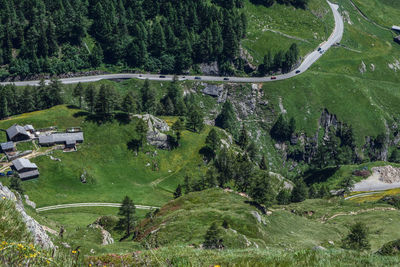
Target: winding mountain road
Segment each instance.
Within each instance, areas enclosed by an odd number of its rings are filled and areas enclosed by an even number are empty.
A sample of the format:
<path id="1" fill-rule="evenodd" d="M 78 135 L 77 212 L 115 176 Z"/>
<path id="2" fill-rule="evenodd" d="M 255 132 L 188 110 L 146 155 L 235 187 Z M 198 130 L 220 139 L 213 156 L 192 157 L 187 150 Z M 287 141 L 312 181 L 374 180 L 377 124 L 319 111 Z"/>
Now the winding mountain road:
<path id="1" fill-rule="evenodd" d="M 39 208 L 36 209 L 37 212 L 41 212 L 45 211 L 61 209 L 69 208 L 88 207 L 113 207 L 117 208 L 121 207 L 121 203 L 75 203 L 71 204 L 64 204 L 52 206 L 43 207 Z M 157 209 L 160 207 L 147 206 L 139 205 L 135 205 L 136 209 L 146 210 Z"/>
<path id="2" fill-rule="evenodd" d="M 306 56 L 300 66 L 289 73 L 273 76 L 276 78 L 272 79 L 269 77 L 231 77 L 227 78 L 216 76 L 179 76 L 178 79 L 182 81 L 185 80 L 197 80 L 219 82 L 255 83 L 260 83 L 276 81 L 288 79 L 301 74 L 310 68 L 318 59 L 322 57 L 323 53 L 336 43 L 340 42 L 342 38 L 344 30 L 344 26 L 343 19 L 338 10 L 339 6 L 328 1 L 327 1 L 333 13 L 335 21 L 335 27 L 330 37 L 315 50 Z M 150 74 L 135 74 L 123 73 L 121 74 L 114 74 L 90 76 L 70 78 L 60 79 L 60 82 L 64 84 L 75 84 L 81 82 L 81 83 L 94 82 L 102 80 L 125 79 L 137 78 L 138 79 L 146 79 L 158 81 L 171 81 L 174 76 L 172 75 L 163 75 L 162 79 L 160 75 Z M 8 82 L 0 83 L 0 85 L 13 84 L 17 86 L 37 86 L 40 81 L 23 81 L 19 82 Z M 318 49 L 321 48 L 322 54 Z M 46 80 L 46 84 L 50 81 Z"/>

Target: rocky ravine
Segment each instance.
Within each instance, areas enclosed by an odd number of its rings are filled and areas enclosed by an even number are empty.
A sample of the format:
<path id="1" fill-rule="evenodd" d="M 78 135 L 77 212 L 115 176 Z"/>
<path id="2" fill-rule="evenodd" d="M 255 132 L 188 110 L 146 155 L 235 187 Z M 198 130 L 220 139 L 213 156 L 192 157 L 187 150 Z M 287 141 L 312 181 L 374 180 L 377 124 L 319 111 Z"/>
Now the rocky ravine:
<path id="1" fill-rule="evenodd" d="M 46 249 L 51 249 L 55 248 L 53 243 L 41 225 L 35 220 L 27 214 L 25 210 L 22 202 L 20 197 L 18 197 L 6 187 L 0 183 L 0 199 L 4 197 L 14 202 L 16 210 L 21 214 L 22 218 L 25 223 L 28 230 L 32 235 L 34 239 L 35 244 L 40 246 Z"/>

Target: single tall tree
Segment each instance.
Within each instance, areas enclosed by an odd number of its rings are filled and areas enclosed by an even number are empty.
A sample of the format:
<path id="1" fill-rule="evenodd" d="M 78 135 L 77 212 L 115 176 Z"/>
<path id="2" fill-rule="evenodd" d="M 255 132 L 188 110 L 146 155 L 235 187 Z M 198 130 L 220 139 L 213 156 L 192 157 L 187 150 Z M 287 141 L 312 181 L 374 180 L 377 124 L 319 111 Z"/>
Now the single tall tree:
<path id="1" fill-rule="evenodd" d="M 351 225 L 349 234 L 342 240 L 342 247 L 347 249 L 360 250 L 369 250 L 370 248 L 370 244 L 368 240 L 368 229 L 366 225 L 362 222 L 358 222 L 352 225 Z"/>
<path id="2" fill-rule="evenodd" d="M 204 248 L 209 249 L 221 249 L 224 247 L 223 242 L 223 241 L 220 230 L 215 222 L 213 222 L 207 231 L 204 238 L 205 239 L 203 245 Z"/>
<path id="3" fill-rule="evenodd" d="M 121 207 L 120 207 L 118 215 L 121 216 L 118 223 L 118 228 L 122 230 L 123 229 L 125 230 L 126 236 L 129 236 L 134 228 L 135 222 L 135 213 L 136 209 L 134 204 L 132 200 L 127 196 L 126 196 L 123 201 Z"/>
<path id="4" fill-rule="evenodd" d="M 82 98 L 84 97 L 84 93 L 85 93 L 84 89 L 81 83 L 79 82 L 75 87 L 73 91 L 73 96 L 77 98 L 78 98 L 79 104 L 79 108 L 82 108 Z"/>

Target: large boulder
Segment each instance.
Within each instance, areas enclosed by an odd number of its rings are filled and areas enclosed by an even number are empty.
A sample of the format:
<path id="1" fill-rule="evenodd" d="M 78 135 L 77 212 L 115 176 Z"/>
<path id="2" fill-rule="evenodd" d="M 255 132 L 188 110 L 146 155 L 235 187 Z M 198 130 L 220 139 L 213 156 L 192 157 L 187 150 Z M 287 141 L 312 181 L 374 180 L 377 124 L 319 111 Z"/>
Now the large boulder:
<path id="1" fill-rule="evenodd" d="M 21 214 L 23 220 L 26 225 L 27 229 L 32 235 L 34 239 L 35 244 L 40 246 L 46 249 L 53 249 L 54 245 L 44 229 L 38 222 L 27 214 L 25 210 L 22 202 L 20 196 L 17 197 L 14 193 L 0 183 L 0 201 L 4 197 L 14 202 L 16 210 Z"/>
<path id="2" fill-rule="evenodd" d="M 149 114 L 144 114 L 146 115 L 135 115 L 133 116 L 143 120 L 147 123 L 148 127 L 147 138 L 147 142 L 152 145 L 155 146 L 160 149 L 169 149 L 170 145 L 168 135 L 163 132 L 167 132 L 171 129 L 170 128 L 167 123 L 163 120 L 154 116 Z"/>

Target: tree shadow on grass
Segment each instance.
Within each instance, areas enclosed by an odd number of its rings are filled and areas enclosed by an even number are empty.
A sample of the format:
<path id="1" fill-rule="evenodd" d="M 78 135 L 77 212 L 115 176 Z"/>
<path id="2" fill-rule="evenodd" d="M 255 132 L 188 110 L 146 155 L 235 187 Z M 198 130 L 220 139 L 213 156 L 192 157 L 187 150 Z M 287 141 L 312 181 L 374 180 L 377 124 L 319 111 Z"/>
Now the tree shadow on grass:
<path id="1" fill-rule="evenodd" d="M 121 125 L 126 125 L 130 123 L 131 121 L 130 115 L 128 113 L 124 113 L 120 112 L 121 113 L 116 113 L 114 117 Z"/>
<path id="2" fill-rule="evenodd" d="M 80 111 L 73 114 L 73 116 L 74 118 L 85 117 L 90 115 L 90 113 L 86 111 Z"/>
<path id="3" fill-rule="evenodd" d="M 66 106 L 68 107 L 66 108 L 71 109 L 79 109 L 81 108 L 75 105 L 71 104 Z"/>
<path id="4" fill-rule="evenodd" d="M 311 169 L 305 172 L 304 175 L 304 180 L 307 185 L 310 185 L 316 183 L 324 182 L 326 181 L 336 173 L 340 168 L 341 167 L 328 167 L 323 169 L 319 169 L 315 170 L 316 169 Z"/>

